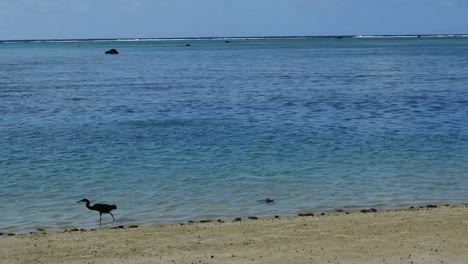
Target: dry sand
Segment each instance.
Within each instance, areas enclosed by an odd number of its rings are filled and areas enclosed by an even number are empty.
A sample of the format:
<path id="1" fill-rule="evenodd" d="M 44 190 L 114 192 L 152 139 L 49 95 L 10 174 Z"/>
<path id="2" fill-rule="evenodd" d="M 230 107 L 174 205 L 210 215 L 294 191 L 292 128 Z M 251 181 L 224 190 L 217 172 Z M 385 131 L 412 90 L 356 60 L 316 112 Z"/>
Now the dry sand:
<path id="1" fill-rule="evenodd" d="M 101 264 L 114 263 L 353 263 L 468 263 L 468 206 L 447 206 L 431 209 L 385 211 L 374 213 L 340 213 L 322 216 L 252 220 L 237 222 L 192 224 L 91 231 L 8 236 L 4 235 L 0 236 L 0 263 L 97 263 Z"/>

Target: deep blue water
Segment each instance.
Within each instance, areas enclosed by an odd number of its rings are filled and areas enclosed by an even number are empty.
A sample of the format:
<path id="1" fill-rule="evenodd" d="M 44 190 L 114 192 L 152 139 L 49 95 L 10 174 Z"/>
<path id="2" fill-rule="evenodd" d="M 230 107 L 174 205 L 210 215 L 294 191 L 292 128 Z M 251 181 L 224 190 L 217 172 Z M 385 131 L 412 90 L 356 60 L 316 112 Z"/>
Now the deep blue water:
<path id="1" fill-rule="evenodd" d="M 99 215 L 75 202 L 85 197 L 94 202 L 117 203 L 116 224 L 140 223 L 145 224 L 191 220 L 296 214 L 301 209 L 325 210 L 334 208 L 397 207 L 428 203 L 459 203 L 468 201 L 468 38 L 411 38 L 349 39 L 242 40 L 183 40 L 106 42 L 0 43 L 0 232 L 27 232 L 39 227 L 56 230 L 72 227 L 98 228 Z M 104 50 L 117 48 L 121 54 L 116 56 L 104 55 Z M 268 197 L 275 199 L 275 203 L 266 205 L 257 201 Z M 104 215 L 104 226 L 111 226 L 110 216 Z"/>

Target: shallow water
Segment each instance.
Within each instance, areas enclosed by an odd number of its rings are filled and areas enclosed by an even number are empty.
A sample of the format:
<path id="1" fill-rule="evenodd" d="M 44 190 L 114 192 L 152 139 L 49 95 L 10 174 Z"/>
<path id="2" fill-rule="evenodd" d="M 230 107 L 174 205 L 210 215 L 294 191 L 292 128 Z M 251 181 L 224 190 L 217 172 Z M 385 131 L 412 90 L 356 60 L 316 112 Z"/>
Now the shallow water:
<path id="1" fill-rule="evenodd" d="M 74 226 L 89 228 L 98 227 L 99 215 L 75 202 L 85 197 L 94 202 L 117 203 L 116 224 L 140 223 L 145 224 L 203 219 L 294 214 L 301 209 L 325 210 L 334 208 L 397 207 L 426 203 L 455 203 L 468 201 L 468 38 L 236 40 L 190 40 L 191 47 L 184 47 L 185 41 L 33 43 L 0 43 L 0 194 L 0 231 L 26 232 L 39 227 L 54 231 Z M 104 56 L 104 50 L 117 48 L 122 54 L 115 56 Z M 273 205 L 257 202 L 267 197 L 275 199 Z M 112 225 L 110 216 L 104 215 L 104 226 Z"/>

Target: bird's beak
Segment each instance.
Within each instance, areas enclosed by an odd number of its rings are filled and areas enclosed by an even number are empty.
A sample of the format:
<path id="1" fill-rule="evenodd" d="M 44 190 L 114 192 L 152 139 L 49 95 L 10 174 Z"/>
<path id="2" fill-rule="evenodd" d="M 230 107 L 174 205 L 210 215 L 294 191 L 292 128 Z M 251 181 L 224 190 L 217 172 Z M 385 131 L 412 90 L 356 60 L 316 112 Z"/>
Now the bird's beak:
<path id="1" fill-rule="evenodd" d="M 79 201 L 76 202 L 78 203 L 83 202 L 81 200 Z"/>

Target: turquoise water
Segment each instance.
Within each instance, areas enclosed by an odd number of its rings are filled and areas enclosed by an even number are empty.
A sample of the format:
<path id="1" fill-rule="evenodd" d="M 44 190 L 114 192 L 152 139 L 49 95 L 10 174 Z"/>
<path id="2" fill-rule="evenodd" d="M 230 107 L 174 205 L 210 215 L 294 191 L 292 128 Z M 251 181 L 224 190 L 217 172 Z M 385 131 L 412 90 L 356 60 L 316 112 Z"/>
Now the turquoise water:
<path id="1" fill-rule="evenodd" d="M 240 40 L 198 40 L 0 43 L 0 232 L 27 232 L 39 227 L 54 231 L 73 227 L 98 228 L 99 215 L 75 202 L 86 197 L 92 201 L 118 204 L 115 223 L 105 214 L 103 226 L 132 223 L 149 224 L 191 220 L 296 214 L 301 209 L 361 208 L 365 207 L 388 208 L 430 203 L 468 203 L 468 38 L 406 38 L 364 39 L 346 39 Z M 117 48 L 121 54 L 116 56 L 104 56 L 104 50 Z M 268 197 L 275 199 L 273 205 L 257 202 Z"/>

